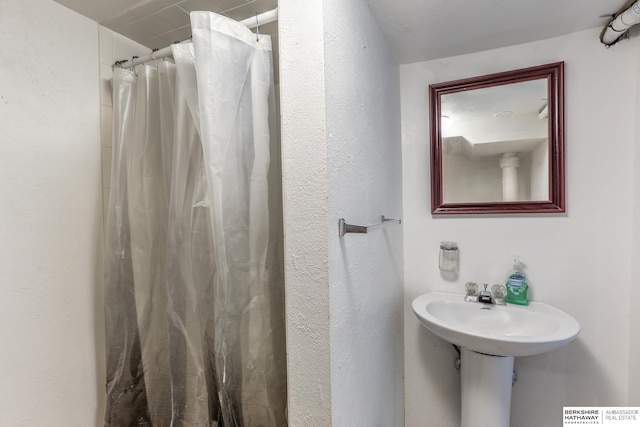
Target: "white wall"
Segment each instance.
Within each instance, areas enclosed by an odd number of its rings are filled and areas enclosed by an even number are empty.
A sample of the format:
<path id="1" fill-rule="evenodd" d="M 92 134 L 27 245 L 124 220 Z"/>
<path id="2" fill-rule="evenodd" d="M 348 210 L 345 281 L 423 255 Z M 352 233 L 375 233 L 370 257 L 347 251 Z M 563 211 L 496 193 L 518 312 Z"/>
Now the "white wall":
<path id="1" fill-rule="evenodd" d="M 443 202 L 448 203 L 458 203 L 468 201 L 483 202 L 502 201 L 502 171 L 499 164 L 499 156 L 470 158 L 465 153 L 452 153 L 443 156 L 442 160 L 443 180 Z"/>
<path id="2" fill-rule="evenodd" d="M 102 264 L 99 106 L 98 83 L 98 27 L 94 22 L 49 0 L 2 0 L 0 5 L 0 340 L 2 347 L 0 354 L 0 426 L 89 426 L 101 424 L 102 378 L 101 308 L 96 302 L 96 289 L 101 284 Z"/>
<path id="3" fill-rule="evenodd" d="M 322 0 L 300 2 L 293 0 L 279 0 L 280 79 L 284 244 L 285 272 L 285 302 L 287 342 L 288 419 L 291 426 L 331 426 L 331 398 L 329 332 L 329 287 L 327 227 L 328 223 L 328 196 L 324 72 L 324 45 Z"/>
<path id="4" fill-rule="evenodd" d="M 401 198 L 398 66 L 364 1 L 301 1 L 281 0 L 279 6 L 282 135 L 289 400 L 289 422 L 291 426 L 402 425 L 402 261 L 401 227 L 366 235 L 349 235 L 338 239 L 338 218 L 343 217 L 351 222 L 374 223 L 383 214 L 390 217 L 401 215 Z"/>
<path id="5" fill-rule="evenodd" d="M 452 347 L 421 327 L 410 309 L 412 299 L 430 290 L 442 290 L 462 293 L 465 281 L 493 283 L 503 281 L 515 255 L 521 256 L 528 267 L 532 299 L 545 301 L 571 314 L 580 322 L 582 329 L 577 340 L 563 348 L 546 354 L 515 359 L 518 381 L 513 389 L 512 424 L 520 427 L 561 425 L 562 405 L 589 406 L 639 404 L 629 398 L 633 378 L 629 378 L 630 336 L 637 333 L 637 316 L 630 313 L 632 287 L 630 263 L 632 215 L 635 123 L 636 119 L 637 41 L 632 39 L 609 49 L 603 48 L 598 39 L 599 28 L 557 38 L 468 55 L 401 66 L 405 256 L 405 367 L 406 427 L 434 425 L 441 427 L 459 426 L 459 376 L 454 367 L 456 355 Z M 432 83 L 547 63 L 565 61 L 567 215 L 432 217 L 429 213 L 429 133 L 427 87 Z M 440 276 L 437 266 L 438 244 L 441 240 L 458 241 L 460 249 L 460 275 L 455 282 L 447 282 Z"/>
<path id="6" fill-rule="evenodd" d="M 547 141 L 539 144 L 531 153 L 531 168 L 530 172 L 531 200 L 549 200 L 549 163 L 548 159 L 549 151 L 549 145 Z"/>
<path id="7" fill-rule="evenodd" d="M 365 1 L 324 0 L 325 51 L 325 94 L 327 135 L 328 199 L 328 242 L 329 264 L 332 415 L 334 426 L 400 426 L 404 423 L 402 309 L 403 300 L 402 269 L 402 228 L 398 225 L 366 235 L 350 234 L 338 239 L 338 219 L 345 218 L 349 223 L 368 224 L 379 222 L 382 214 L 390 218 L 402 218 L 399 67 L 382 32 Z"/>
<path id="8" fill-rule="evenodd" d="M 636 304 L 640 299 L 640 286 L 638 286 L 637 272 L 640 265 L 640 123 L 637 119 L 640 109 L 640 80 L 636 76 L 636 89 L 635 96 L 636 102 L 634 146 L 633 147 L 633 162 L 634 166 L 633 185 L 633 222 L 632 237 L 633 241 L 632 254 L 632 258 L 630 266 L 631 284 L 629 299 L 632 304 Z M 632 305 L 631 314 L 629 320 L 630 337 L 629 368 L 629 404 L 635 406 L 640 406 L 640 366 L 637 362 L 640 358 L 640 333 L 638 333 L 638 327 L 640 324 L 640 311 Z M 637 53 L 640 67 L 640 42 L 635 42 Z"/>

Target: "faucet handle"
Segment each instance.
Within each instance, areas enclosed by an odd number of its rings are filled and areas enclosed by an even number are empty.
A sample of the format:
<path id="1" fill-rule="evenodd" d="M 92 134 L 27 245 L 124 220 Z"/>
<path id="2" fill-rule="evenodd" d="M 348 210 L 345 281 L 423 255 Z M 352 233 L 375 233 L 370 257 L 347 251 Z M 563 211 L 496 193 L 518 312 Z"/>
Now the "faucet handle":
<path id="1" fill-rule="evenodd" d="M 495 298 L 504 298 L 504 297 L 506 293 L 506 289 L 504 285 L 498 284 L 494 284 L 491 289 L 492 293 Z"/>
<path id="2" fill-rule="evenodd" d="M 465 301 L 470 302 L 477 302 L 478 299 L 477 294 L 477 284 L 474 282 L 467 282 L 465 285 L 465 289 L 466 293 L 465 297 Z"/>
<path id="3" fill-rule="evenodd" d="M 505 301 L 504 300 L 506 293 L 506 288 L 504 285 L 498 284 L 494 284 L 491 289 L 493 295 L 494 303 L 498 305 L 506 305 Z"/>
<path id="4" fill-rule="evenodd" d="M 466 282 L 465 287 L 467 297 L 468 296 L 476 296 L 478 292 L 477 285 L 475 282 Z"/>

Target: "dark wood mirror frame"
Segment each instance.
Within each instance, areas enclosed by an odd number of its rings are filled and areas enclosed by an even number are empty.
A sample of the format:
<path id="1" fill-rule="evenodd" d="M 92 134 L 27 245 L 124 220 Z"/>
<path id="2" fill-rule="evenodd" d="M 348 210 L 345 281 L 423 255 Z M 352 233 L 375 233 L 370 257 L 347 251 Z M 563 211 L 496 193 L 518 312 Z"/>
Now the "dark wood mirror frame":
<path id="1" fill-rule="evenodd" d="M 565 212 L 564 130 L 564 62 L 560 62 L 539 66 L 429 85 L 431 160 L 431 202 L 432 214 L 504 214 L 561 213 Z M 543 201 L 483 202 L 460 203 L 444 203 L 442 158 L 443 156 L 441 112 L 441 97 L 447 94 L 527 81 L 546 78 L 548 95 L 549 175 L 549 200 Z"/>

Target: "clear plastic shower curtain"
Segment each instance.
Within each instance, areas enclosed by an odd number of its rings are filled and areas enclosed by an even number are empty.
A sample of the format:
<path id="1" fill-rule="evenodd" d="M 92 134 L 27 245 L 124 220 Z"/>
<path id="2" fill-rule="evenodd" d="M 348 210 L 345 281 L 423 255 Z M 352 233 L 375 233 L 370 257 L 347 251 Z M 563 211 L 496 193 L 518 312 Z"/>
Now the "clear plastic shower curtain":
<path id="1" fill-rule="evenodd" d="M 268 180 L 270 138 L 274 137 L 272 52 L 269 36 L 256 36 L 241 24 L 210 12 L 191 13 L 193 43 L 172 46 L 175 64 L 165 61 L 114 72 L 114 128 L 111 188 L 106 229 L 105 276 L 107 367 L 107 398 L 105 426 L 286 426 L 286 383 L 282 276 L 275 255 L 276 239 L 269 218 Z"/>

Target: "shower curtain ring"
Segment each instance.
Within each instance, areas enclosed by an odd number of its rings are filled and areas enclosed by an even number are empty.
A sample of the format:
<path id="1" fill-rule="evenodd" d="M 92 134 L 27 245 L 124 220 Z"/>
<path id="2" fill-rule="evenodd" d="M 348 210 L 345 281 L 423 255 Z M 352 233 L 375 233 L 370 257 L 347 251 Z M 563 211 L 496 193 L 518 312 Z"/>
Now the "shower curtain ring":
<path id="1" fill-rule="evenodd" d="M 137 78 L 137 72 L 135 70 L 136 63 L 135 65 L 135 59 L 137 59 L 140 57 L 133 55 L 131 61 L 131 69 L 134 73 L 134 74 Z"/>
<path id="2" fill-rule="evenodd" d="M 151 55 L 150 55 L 153 61 L 154 61 L 154 65 L 157 71 L 158 69 L 157 59 L 155 55 L 158 49 L 152 49 Z"/>
<path id="3" fill-rule="evenodd" d="M 257 11 L 255 16 L 256 18 L 256 41 L 259 42 L 259 34 L 260 36 L 259 30 L 260 26 L 259 24 L 258 13 Z"/>

